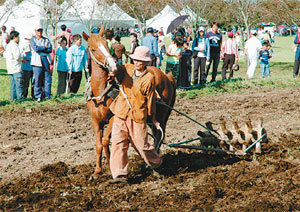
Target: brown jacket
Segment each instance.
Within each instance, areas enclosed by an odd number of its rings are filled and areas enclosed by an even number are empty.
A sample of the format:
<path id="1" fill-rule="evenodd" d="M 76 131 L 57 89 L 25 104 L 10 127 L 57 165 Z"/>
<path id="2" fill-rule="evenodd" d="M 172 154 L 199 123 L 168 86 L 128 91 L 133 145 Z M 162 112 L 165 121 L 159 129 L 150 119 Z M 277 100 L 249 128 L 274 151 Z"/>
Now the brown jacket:
<path id="1" fill-rule="evenodd" d="M 154 76 L 146 70 L 143 73 L 143 74 L 133 81 L 132 77 L 134 73 L 134 65 L 130 64 L 125 65 L 126 71 L 125 75 L 121 84 L 122 87 L 132 107 L 131 110 L 124 96 L 121 92 L 112 104 L 111 103 L 110 109 L 114 115 L 124 120 L 128 116 L 136 122 L 141 123 L 145 123 L 147 119 L 147 116 L 151 116 L 155 115 L 156 110 L 155 97 L 155 89 Z"/>

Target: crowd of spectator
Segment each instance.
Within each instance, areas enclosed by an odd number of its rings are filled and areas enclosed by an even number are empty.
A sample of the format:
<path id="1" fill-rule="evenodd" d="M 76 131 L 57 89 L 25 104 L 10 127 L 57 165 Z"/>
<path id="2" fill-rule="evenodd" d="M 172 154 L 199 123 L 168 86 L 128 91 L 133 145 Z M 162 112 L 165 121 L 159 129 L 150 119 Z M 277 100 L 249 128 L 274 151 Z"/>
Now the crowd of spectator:
<path id="1" fill-rule="evenodd" d="M 239 52 L 242 50 L 248 59 L 248 67 L 247 74 L 250 79 L 253 78 L 258 59 L 260 59 L 262 78 L 270 76 L 269 62 L 273 54 L 270 43 L 274 42 L 272 35 L 267 31 L 260 34 L 260 39 L 256 38 L 258 33 L 256 30 L 251 30 L 251 36 L 245 45 L 245 49 L 242 49 L 240 32 L 227 32 L 227 39 L 223 41 L 223 35 L 218 26 L 218 23 L 214 22 L 207 28 L 201 26 L 197 30 L 193 39 L 191 28 L 178 27 L 172 33 L 172 43 L 166 48 L 164 41 L 164 33 L 162 29 L 159 31 L 150 27 L 145 29 L 146 33 L 139 44 L 139 39 L 140 35 L 139 31 L 132 29 L 127 30 L 130 34 L 130 48 L 128 52 L 121 41 L 121 36 L 112 29 L 107 29 L 104 34 L 111 54 L 118 65 L 129 62 L 129 55 L 134 54 L 135 49 L 140 45 L 148 47 L 150 51 L 151 62 L 148 65 L 160 68 L 163 60 L 166 60 L 166 66 L 165 73 L 172 72 L 177 81 L 178 88 L 187 89 L 193 87 L 206 86 L 211 66 L 212 68 L 210 83 L 215 83 L 218 72 L 218 68 L 220 60 L 224 60 L 221 73 L 222 80 L 231 79 L 234 74 L 233 70 L 238 69 Z M 45 99 L 51 98 L 51 88 L 52 82 L 53 62 L 55 58 L 57 59 L 56 66 L 58 81 L 56 96 L 59 97 L 66 93 L 77 93 L 82 79 L 82 73 L 85 73 L 86 79 L 91 73 L 91 58 L 90 51 L 82 45 L 82 39 L 80 34 L 72 35 L 71 29 L 67 29 L 66 25 L 61 25 L 61 32 L 56 35 L 49 34 L 50 39 L 43 35 L 43 29 L 40 25 L 35 28 L 34 35 L 28 34 L 25 36 L 22 48 L 19 47 L 19 33 L 12 28 L 9 33 L 5 32 L 7 27 L 3 26 L 0 34 L 0 54 L 5 55 L 8 73 L 10 77 L 11 84 L 10 95 L 11 101 L 27 98 L 28 94 L 28 89 L 31 89 L 31 97 L 35 99 L 39 102 Z M 299 71 L 299 58 L 295 58 L 294 76 L 298 75 Z M 59 45 L 56 49 L 53 48 L 52 43 L 57 41 Z M 99 28 L 93 28 L 91 33 L 99 33 Z M 298 34 L 294 44 L 300 43 Z M 229 68 L 229 76 L 226 75 Z M 122 60 L 125 55 L 126 61 Z M 300 52 L 299 47 L 296 52 Z M 131 59 L 129 63 L 134 63 Z"/>

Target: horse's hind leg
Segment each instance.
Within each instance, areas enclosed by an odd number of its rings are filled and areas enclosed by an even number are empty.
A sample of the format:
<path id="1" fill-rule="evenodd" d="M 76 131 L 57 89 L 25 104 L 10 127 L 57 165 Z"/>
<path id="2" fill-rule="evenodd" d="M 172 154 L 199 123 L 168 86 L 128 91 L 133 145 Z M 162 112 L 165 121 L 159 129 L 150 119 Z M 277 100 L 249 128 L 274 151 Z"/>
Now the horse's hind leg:
<path id="1" fill-rule="evenodd" d="M 108 167 L 110 167 L 110 156 L 109 143 L 112 130 L 113 120 L 113 116 L 109 121 L 109 123 L 104 136 L 103 138 L 103 142 L 102 142 L 104 149 L 105 154 L 106 156 Z"/>
<path id="2" fill-rule="evenodd" d="M 104 129 L 100 128 L 98 120 L 92 119 L 92 127 L 93 127 L 96 138 L 96 168 L 92 176 L 90 177 L 95 178 L 96 178 L 100 176 L 100 174 L 102 171 L 101 163 L 102 161 L 102 155 L 103 147 L 102 142 L 103 130 Z"/>

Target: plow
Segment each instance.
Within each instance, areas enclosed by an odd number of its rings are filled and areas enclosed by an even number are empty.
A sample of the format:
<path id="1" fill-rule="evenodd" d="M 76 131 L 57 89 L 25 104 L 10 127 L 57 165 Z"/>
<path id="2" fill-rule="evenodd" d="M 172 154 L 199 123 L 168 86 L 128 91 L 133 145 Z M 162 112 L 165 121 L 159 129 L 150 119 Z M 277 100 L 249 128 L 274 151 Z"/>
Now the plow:
<path id="1" fill-rule="evenodd" d="M 169 108 L 179 114 L 185 117 L 203 128 L 204 129 L 197 132 L 197 137 L 188 140 L 182 141 L 175 143 L 170 143 L 164 142 L 164 134 L 161 129 L 161 139 L 154 142 L 156 150 L 159 154 L 162 144 L 168 146 L 166 147 L 175 148 L 197 150 L 201 150 L 207 152 L 218 152 L 237 155 L 246 155 L 250 153 L 261 154 L 262 152 L 262 143 L 267 143 L 267 133 L 263 125 L 263 119 L 261 118 L 254 123 L 250 118 L 245 119 L 244 121 L 240 122 L 233 120 L 229 123 L 225 121 L 223 117 L 220 117 L 219 122 L 214 124 L 210 122 L 206 122 L 205 125 L 202 124 L 196 120 L 185 114 L 168 105 L 161 102 L 156 102 Z"/>

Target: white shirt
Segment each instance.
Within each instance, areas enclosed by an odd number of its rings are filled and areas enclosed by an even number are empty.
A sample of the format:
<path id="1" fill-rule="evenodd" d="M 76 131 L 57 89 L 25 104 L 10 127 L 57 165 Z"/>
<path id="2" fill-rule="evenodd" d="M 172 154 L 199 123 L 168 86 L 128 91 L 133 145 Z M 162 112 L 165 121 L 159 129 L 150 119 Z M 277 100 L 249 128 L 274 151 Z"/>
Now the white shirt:
<path id="1" fill-rule="evenodd" d="M 21 72 L 21 61 L 22 55 L 18 45 L 14 40 L 11 40 L 7 46 L 6 49 L 6 62 L 8 74 L 14 74 L 20 72 Z"/>
<path id="2" fill-rule="evenodd" d="M 260 41 L 254 36 L 252 36 L 246 43 L 245 47 L 246 51 L 247 54 L 249 59 L 257 59 L 259 55 L 259 51 L 261 50 L 262 46 Z"/>
<path id="3" fill-rule="evenodd" d="M 203 52 L 205 48 L 205 38 L 200 39 L 203 41 L 199 41 L 198 46 L 199 50 L 203 50 L 201 51 L 199 51 L 197 56 L 200 57 L 205 57 L 204 52 Z"/>

